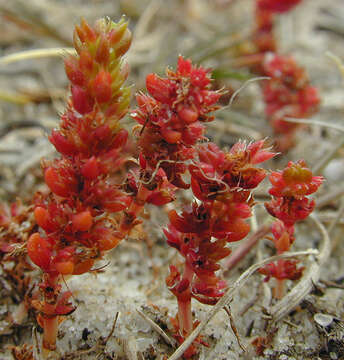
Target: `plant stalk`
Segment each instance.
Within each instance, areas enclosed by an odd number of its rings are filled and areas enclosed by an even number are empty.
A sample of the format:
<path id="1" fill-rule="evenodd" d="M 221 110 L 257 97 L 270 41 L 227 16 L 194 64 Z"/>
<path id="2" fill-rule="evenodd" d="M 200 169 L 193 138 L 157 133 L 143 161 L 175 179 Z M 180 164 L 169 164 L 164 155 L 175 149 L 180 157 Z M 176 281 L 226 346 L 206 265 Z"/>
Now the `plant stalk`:
<path id="1" fill-rule="evenodd" d="M 182 335 L 185 337 L 189 336 L 193 329 L 193 323 L 191 307 L 191 293 L 190 289 L 192 280 L 194 273 L 191 267 L 187 263 L 184 270 L 183 280 L 188 280 L 189 284 L 188 288 L 183 292 L 183 296 L 178 299 L 178 315 L 179 327 Z"/>

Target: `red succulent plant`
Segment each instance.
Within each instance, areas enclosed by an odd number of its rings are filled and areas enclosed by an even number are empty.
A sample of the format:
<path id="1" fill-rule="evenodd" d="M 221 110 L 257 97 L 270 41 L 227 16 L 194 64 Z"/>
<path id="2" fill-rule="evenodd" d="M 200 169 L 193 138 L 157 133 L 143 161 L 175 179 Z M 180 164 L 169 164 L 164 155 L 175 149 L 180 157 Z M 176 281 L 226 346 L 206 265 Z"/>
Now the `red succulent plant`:
<path id="1" fill-rule="evenodd" d="M 263 64 L 263 73 L 271 78 L 264 82 L 262 88 L 266 106 L 265 111 L 277 137 L 277 144 L 280 150 L 287 150 L 293 143 L 295 131 L 300 128 L 300 124 L 288 122 L 284 119 L 288 117 L 295 118 L 307 118 L 314 114 L 318 109 L 320 100 L 317 88 L 310 85 L 308 77 L 304 69 L 298 65 L 291 56 L 283 56 L 269 53 L 265 57 Z"/>
<path id="2" fill-rule="evenodd" d="M 123 150 L 127 140 L 127 132 L 120 127 L 119 121 L 127 111 L 129 103 L 129 88 L 122 86 L 128 74 L 127 67 L 122 65 L 121 57 L 130 47 L 131 35 L 124 20 L 117 23 L 102 19 L 98 21 L 93 28 L 82 19 L 81 26 L 76 26 L 74 34 L 74 45 L 77 52 L 77 56 L 68 56 L 65 60 L 65 69 L 71 84 L 71 97 L 58 129 L 54 130 L 49 138 L 61 157 L 52 161 L 44 161 L 43 165 L 45 182 L 50 190 L 50 194 L 37 194 L 34 212 L 35 218 L 41 230 L 31 235 L 27 243 L 28 256 L 43 272 L 43 281 L 38 285 L 42 295 L 40 300 L 33 300 L 32 305 L 38 312 L 38 322 L 44 328 L 43 347 L 52 351 L 55 347 L 59 316 L 68 314 L 75 309 L 69 301 L 71 292 L 62 290 L 60 283 L 62 275 L 77 275 L 89 271 L 96 260 L 100 259 L 105 251 L 114 248 L 125 235 L 111 218 L 113 214 L 123 210 L 131 204 L 132 199 L 116 182 L 115 173 L 124 162 Z"/>
<path id="3" fill-rule="evenodd" d="M 277 219 L 272 225 L 271 229 L 274 239 L 273 239 L 278 255 L 289 250 L 295 239 L 294 234 L 294 224 L 308 217 L 313 210 L 315 205 L 315 200 L 306 197 L 317 191 L 323 180 L 323 176 L 313 176 L 312 172 L 307 166 L 303 159 L 295 163 L 289 162 L 285 170 L 278 172 L 272 172 L 269 177 L 272 187 L 269 192 L 273 197 L 269 202 L 264 203 L 268 212 Z M 285 279 L 296 280 L 302 275 L 302 267 L 297 267 L 298 262 L 295 260 L 280 260 L 275 263 L 269 264 L 259 271 L 266 276 L 266 281 L 273 277 L 277 279 L 278 283 L 277 297 L 283 296 L 283 284 Z"/>
<path id="4" fill-rule="evenodd" d="M 163 169 L 169 181 L 178 188 L 188 188 L 187 184 L 183 181 L 182 176 L 187 169 L 185 162 L 193 158 L 195 153 L 195 145 L 203 136 L 205 129 L 203 123 L 214 120 L 210 113 L 219 107 L 215 104 L 221 96 L 221 92 L 210 90 L 210 81 L 209 70 L 194 66 L 190 61 L 180 56 L 178 62 L 176 71 L 166 70 L 167 78 L 161 78 L 154 74 L 149 74 L 146 79 L 147 90 L 151 96 L 142 94 L 137 94 L 138 109 L 132 112 L 134 119 L 141 125 L 138 143 L 141 151 L 141 161 L 144 161 L 144 169 L 153 171 L 158 167 Z"/>

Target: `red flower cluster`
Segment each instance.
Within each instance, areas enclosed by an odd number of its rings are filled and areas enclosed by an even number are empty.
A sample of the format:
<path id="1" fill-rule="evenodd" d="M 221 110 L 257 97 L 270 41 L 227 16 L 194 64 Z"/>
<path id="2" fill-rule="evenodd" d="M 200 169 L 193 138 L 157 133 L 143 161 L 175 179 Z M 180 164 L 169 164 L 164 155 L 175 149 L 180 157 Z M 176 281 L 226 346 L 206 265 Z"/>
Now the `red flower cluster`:
<path id="1" fill-rule="evenodd" d="M 43 347 L 54 350 L 58 323 L 58 316 L 70 313 L 72 308 L 68 301 L 71 292 L 62 292 L 59 283 L 61 275 L 80 274 L 89 271 L 95 260 L 100 259 L 105 251 L 114 248 L 125 235 L 120 228 L 115 228 L 111 214 L 126 209 L 131 203 L 131 198 L 116 181 L 115 173 L 123 163 L 124 159 L 122 152 L 127 140 L 128 133 L 120 128 L 119 121 L 127 111 L 129 103 L 129 88 L 123 86 L 128 70 L 121 63 L 121 57 L 130 46 L 131 38 L 126 22 L 122 20 L 118 24 L 105 20 L 99 20 L 92 28 L 84 21 L 75 28 L 74 43 L 77 55 L 65 58 L 66 73 L 71 82 L 71 96 L 67 110 L 62 116 L 59 129 L 53 131 L 50 138 L 62 158 L 43 163 L 45 182 L 51 191 L 49 195 L 37 194 L 34 216 L 42 231 L 31 235 L 27 243 L 28 255 L 35 264 L 41 268 L 44 274 L 43 281 L 40 285 L 42 300 L 35 300 L 33 305 L 39 312 L 38 320 L 44 329 Z"/>
<path id="2" fill-rule="evenodd" d="M 268 150 L 263 148 L 264 140 L 247 145 L 240 142 L 236 144 L 227 152 L 223 152 L 214 144 L 201 145 L 198 149 L 198 160 L 189 165 L 193 193 L 200 201 L 194 202 L 192 206 L 184 207 L 180 215 L 173 209 L 169 214 L 170 224 L 165 233 L 169 245 L 177 249 L 185 259 L 185 268 L 182 276 L 174 265 L 170 267 L 170 274 L 166 280 L 168 287 L 177 298 L 179 307 L 178 317 L 180 333 L 187 336 L 192 329 L 191 300 L 192 297 L 205 304 L 214 305 L 224 293 L 227 284 L 217 276 L 216 271 L 220 269 L 219 261 L 230 254 L 230 249 L 226 247 L 227 243 L 240 240 L 246 236 L 249 231 L 249 226 L 245 221 L 251 214 L 251 208 L 253 201 L 250 197 L 252 189 L 256 187 L 264 178 L 266 174 L 265 169 L 255 168 L 256 164 L 266 161 L 275 155 Z"/>
<path id="3" fill-rule="evenodd" d="M 280 172 L 272 172 L 269 178 L 273 186 L 268 192 L 274 197 L 271 201 L 265 204 L 266 208 L 271 215 L 279 219 L 287 226 L 293 226 L 296 222 L 305 219 L 313 211 L 315 204 L 314 200 L 305 196 L 310 195 L 317 191 L 317 190 L 323 181 L 323 176 L 314 176 L 303 160 L 301 160 L 296 163 L 289 162 L 286 168 Z"/>
<path id="4" fill-rule="evenodd" d="M 141 94 L 137 95 L 137 101 L 140 108 L 131 113 L 135 120 L 141 125 L 138 144 L 141 151 L 141 156 L 145 161 L 144 168 L 153 171 L 158 167 L 162 168 L 165 172 L 169 181 L 174 185 L 181 188 L 188 188 L 180 176 L 188 169 L 184 161 L 192 159 L 195 153 L 194 146 L 202 137 L 204 132 L 204 127 L 202 123 L 212 121 L 213 117 L 208 114 L 218 108 L 215 104 L 221 96 L 220 92 L 210 90 L 210 83 L 209 70 L 192 65 L 191 61 L 179 56 L 176 72 L 167 69 L 166 78 L 161 78 L 154 74 L 149 74 L 146 79 L 146 86 L 150 96 Z"/>
<path id="5" fill-rule="evenodd" d="M 256 3 L 255 13 L 255 17 L 256 25 L 254 33 L 254 43 L 256 47 L 256 53 L 260 54 L 267 52 L 275 52 L 277 47 L 275 38 L 273 30 L 274 28 L 274 19 L 276 14 L 280 13 L 284 13 L 289 11 L 303 0 L 257 0 Z M 260 66 L 258 66 L 258 70 L 261 70 Z"/>
<path id="6" fill-rule="evenodd" d="M 196 157 L 197 153 L 196 145 L 203 137 L 205 129 L 203 123 L 212 121 L 214 117 L 208 114 L 217 109 L 216 103 L 222 94 L 210 89 L 211 78 L 207 69 L 194 66 L 191 61 L 179 56 L 176 71 L 167 70 L 165 79 L 150 73 L 145 80 L 149 95 L 139 94 L 137 100 L 139 108 L 131 113 L 140 126 L 136 128 L 138 140 L 137 142 L 140 153 L 139 160 L 140 169 L 139 173 L 132 172 L 128 177 L 127 186 L 133 194 L 137 208 L 148 202 L 158 205 L 166 204 L 174 199 L 174 193 L 177 188 L 190 188 L 182 177 L 188 169 L 188 163 Z M 228 217 L 235 212 L 235 207 L 209 201 L 199 205 L 195 203 L 180 216 L 173 210 L 170 214 L 171 225 L 165 232 L 169 244 L 179 250 L 187 259 L 183 279 L 175 266 L 170 267 L 171 272 L 166 281 L 168 286 L 178 299 L 179 315 L 174 321 L 178 334 L 175 338 L 181 343 L 194 327 L 191 311 L 191 296 L 205 303 L 215 303 L 222 292 L 224 285 L 214 274 L 218 268 L 217 261 L 228 255 L 229 250 L 225 248 L 226 240 L 220 240 L 215 243 L 210 242 L 211 236 L 215 236 L 215 226 L 223 226 L 216 230 L 219 237 L 226 233 L 229 237 L 228 222 L 235 228 L 234 221 Z M 218 213 L 222 212 L 226 220 L 221 223 L 213 215 L 215 205 Z M 188 351 L 189 356 L 195 353 L 195 349 L 192 345 Z M 200 242 L 198 232 L 203 231 L 204 241 Z M 200 278 L 194 280 L 194 273 Z M 184 234 L 187 226 L 189 234 Z"/>
<path id="7" fill-rule="evenodd" d="M 304 69 L 298 65 L 292 57 L 279 55 L 276 40 L 274 33 L 274 19 L 276 14 L 288 12 L 295 6 L 301 2 L 301 0 L 256 0 L 255 19 L 256 24 L 253 35 L 253 53 L 250 53 L 244 63 L 250 64 L 253 71 L 261 75 L 268 76 L 272 79 L 264 82 L 262 88 L 264 100 L 266 104 L 266 114 L 276 135 L 276 145 L 279 150 L 283 151 L 287 150 L 293 145 L 294 135 L 296 130 L 302 126 L 299 124 L 285 121 L 285 117 L 300 118 L 307 118 L 314 114 L 318 109 L 320 100 L 317 88 L 313 87 L 309 83 L 308 77 Z"/>
<path id="8" fill-rule="evenodd" d="M 272 79 L 264 82 L 263 87 L 263 94 L 266 105 L 265 112 L 275 132 L 278 136 L 277 141 L 278 145 L 281 150 L 287 150 L 293 143 L 294 131 L 299 128 L 300 124 L 288 122 L 284 120 L 286 117 L 299 118 L 306 118 L 311 116 L 317 111 L 320 101 L 318 91 L 315 87 L 310 85 L 307 75 L 304 69 L 297 65 L 294 59 L 289 56 L 283 56 L 275 54 L 267 54 L 263 64 L 263 73 Z"/>
<path id="9" fill-rule="evenodd" d="M 282 281 L 286 279 L 292 280 L 296 280 L 300 278 L 302 274 L 303 268 L 297 265 L 299 265 L 297 260 L 287 260 L 281 259 L 273 263 L 269 264 L 259 270 L 261 274 L 266 275 L 264 281 L 268 281 L 272 277 L 278 280 Z M 294 226 L 287 227 L 281 220 L 277 220 L 272 224 L 271 229 L 273 236 L 273 240 L 278 254 L 282 253 L 289 250 L 291 246 L 295 239 L 294 234 Z"/>
<path id="10" fill-rule="evenodd" d="M 268 192 L 274 197 L 269 202 L 265 203 L 265 207 L 270 214 L 278 219 L 272 226 L 272 232 L 276 249 L 279 254 L 288 251 L 294 240 L 294 224 L 299 221 L 304 220 L 313 211 L 315 204 L 314 200 L 306 197 L 317 191 L 323 180 L 323 176 L 313 176 L 312 171 L 307 166 L 305 161 L 301 160 L 296 163 L 289 162 L 286 168 L 280 172 L 272 172 L 269 178 L 273 187 Z M 266 281 L 271 277 L 279 279 L 289 279 L 294 280 L 300 277 L 303 269 L 297 268 L 297 261 L 287 260 L 281 260 L 274 264 L 269 264 L 260 270 L 261 274 L 267 275 Z"/>
<path id="11" fill-rule="evenodd" d="M 290 11 L 293 7 L 300 3 L 303 0 L 257 0 L 257 7 L 262 10 L 274 12 L 272 13 L 281 13 Z"/>
<path id="12" fill-rule="evenodd" d="M 260 269 L 259 272 L 264 275 L 266 275 L 264 281 L 269 281 L 271 277 L 276 279 L 280 281 L 283 281 L 287 279 L 292 280 L 298 280 L 302 275 L 304 267 L 300 266 L 298 260 L 289 260 L 279 259 L 275 263 L 271 263 Z"/>
<path id="13" fill-rule="evenodd" d="M 198 153 L 199 161 L 190 165 L 191 181 L 192 189 L 196 197 L 205 201 L 211 199 L 220 198 L 226 195 L 242 198 L 249 195 L 249 190 L 258 186 L 261 181 L 265 178 L 266 172 L 262 169 L 253 166 L 272 158 L 275 154 L 264 148 L 264 139 L 247 145 L 243 142 L 238 142 L 226 153 L 220 150 L 213 142 L 200 147 Z"/>

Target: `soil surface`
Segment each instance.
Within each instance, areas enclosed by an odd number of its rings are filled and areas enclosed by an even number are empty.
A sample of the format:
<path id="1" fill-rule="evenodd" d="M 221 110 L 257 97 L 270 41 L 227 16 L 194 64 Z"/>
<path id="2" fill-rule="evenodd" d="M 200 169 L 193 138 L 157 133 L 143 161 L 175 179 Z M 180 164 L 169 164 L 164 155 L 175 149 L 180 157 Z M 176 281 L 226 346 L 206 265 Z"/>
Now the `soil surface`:
<path id="1" fill-rule="evenodd" d="M 60 51 L 51 56 L 1 61 L 1 57 L 27 50 L 71 47 L 73 27 L 83 17 L 91 23 L 102 15 L 118 21 L 123 13 L 129 18 L 134 37 L 128 58 L 131 68 L 129 83 L 133 85 L 133 93 L 144 89 L 146 75 L 151 72 L 162 74 L 167 65 L 174 68 L 178 54 L 182 54 L 196 62 L 216 70 L 217 78 L 213 86 L 229 89 L 232 93 L 253 76 L 244 68 L 237 68 L 233 48 L 244 45 L 252 30 L 254 0 L 95 0 L 91 1 L 73 0 L 0 0 L 0 202 L 12 203 L 18 197 L 29 206 L 34 192 L 45 189 L 40 164 L 41 158 L 53 158 L 56 154 L 47 136 L 58 123 L 69 90 Z M 276 20 L 276 35 L 281 53 L 293 55 L 307 70 L 312 83 L 319 88 L 322 99 L 320 111 L 311 119 L 315 122 L 298 130 L 295 146 L 288 152 L 269 162 L 268 169 L 280 169 L 290 160 L 305 159 L 312 168 L 327 158 L 318 173 L 325 175 L 326 181 L 317 195 L 316 216 L 328 231 L 331 226 L 330 245 L 312 219 L 298 225 L 293 251 L 316 249 L 321 252 L 323 243 L 331 250 L 323 264 L 314 254 L 301 258 L 306 269 L 318 266 L 319 279 L 308 294 L 295 303 L 295 307 L 276 322 L 270 316 L 276 302 L 272 295 L 272 281 L 265 283 L 261 274 L 255 273 L 239 288 L 229 305 L 233 322 L 224 310 L 218 311 L 202 332 L 203 340 L 210 345 L 200 349 L 199 359 L 344 359 L 344 245 L 343 239 L 344 151 L 343 141 L 344 121 L 344 73 L 328 52 L 344 60 L 344 4 L 342 0 L 305 0 L 294 10 Z M 164 284 L 169 264 L 181 262 L 175 250 L 167 246 L 162 229 L 167 224 L 167 211 L 191 199 L 187 193 L 177 203 L 161 208 L 147 207 L 145 221 L 129 238 L 97 264 L 98 271 L 67 279 L 65 285 L 72 291 L 76 310 L 61 323 L 56 351 L 49 356 L 53 359 L 168 359 L 176 349 L 169 318 L 176 315 L 177 303 Z M 209 125 L 207 136 L 223 147 L 230 146 L 240 138 L 250 141 L 274 136 L 264 117 L 264 107 L 258 82 L 249 82 L 240 92 L 231 106 L 215 115 L 217 120 Z M 2 268 L 0 272 L 0 359 L 26 359 L 23 344 L 32 345 L 36 358 L 40 360 L 39 345 L 41 333 L 32 314 L 24 318 L 16 318 L 22 298 L 15 283 L 10 281 Z M 275 254 L 269 239 L 263 238 L 234 269 L 222 273 L 230 287 L 249 266 Z M 265 181 L 256 192 L 255 215 L 251 223 L 253 232 L 269 219 L 263 206 L 269 185 Z M 212 308 L 195 302 L 193 308 L 195 317 L 202 322 Z M 23 232 L 33 219 L 29 211 L 28 218 L 17 230 Z M 22 355 L 11 356 L 12 346 L 21 346 Z M 122 122 L 129 130 L 134 124 L 128 115 Z M 32 284 L 39 281 L 39 270 L 32 270 Z M 257 355 L 253 340 L 261 345 L 262 355 Z M 298 283 L 287 282 L 287 294 Z M 166 333 L 167 339 L 152 324 L 152 320 Z M 231 246 L 234 251 L 239 243 Z M 135 107 L 134 95 L 131 104 Z"/>

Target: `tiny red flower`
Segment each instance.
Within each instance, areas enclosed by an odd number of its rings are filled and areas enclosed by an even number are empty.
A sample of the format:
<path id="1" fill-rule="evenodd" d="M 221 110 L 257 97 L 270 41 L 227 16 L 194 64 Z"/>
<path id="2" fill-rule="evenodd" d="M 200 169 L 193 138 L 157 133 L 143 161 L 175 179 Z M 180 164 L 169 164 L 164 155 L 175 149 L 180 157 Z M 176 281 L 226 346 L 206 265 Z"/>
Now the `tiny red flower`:
<path id="1" fill-rule="evenodd" d="M 262 87 L 264 99 L 266 105 L 265 112 L 276 134 L 279 134 L 277 138 L 277 146 L 282 150 L 287 150 L 293 143 L 293 134 L 302 125 L 285 121 L 285 117 L 298 118 L 306 118 L 311 116 L 318 110 L 320 99 L 318 91 L 315 87 L 310 85 L 306 71 L 296 63 L 296 61 L 290 56 L 284 56 L 273 53 L 267 53 L 262 64 L 262 73 L 270 77 L 270 80 L 264 82 Z"/>
<path id="2" fill-rule="evenodd" d="M 290 161 L 285 169 L 281 172 L 272 172 L 269 178 L 272 184 L 272 188 L 268 192 L 275 197 L 290 197 L 292 196 L 296 198 L 312 194 L 317 191 L 317 190 L 323 181 L 323 176 L 313 176 L 312 172 L 307 166 L 304 160 L 301 160 L 295 163 Z"/>
<path id="3" fill-rule="evenodd" d="M 215 144 L 210 143 L 199 148 L 198 152 L 200 161 L 190 165 L 189 168 L 191 175 L 191 183 L 194 194 L 201 200 L 223 197 L 227 193 L 236 189 L 249 190 L 254 188 L 265 178 L 266 174 L 265 169 L 253 167 L 254 165 L 263 162 L 272 158 L 275 154 L 264 148 L 264 141 L 262 140 L 248 145 L 242 142 L 236 143 L 229 151 L 225 153 L 218 148 Z"/>
<path id="4" fill-rule="evenodd" d="M 268 281 L 271 277 L 275 278 L 279 280 L 287 280 L 285 279 L 294 280 L 298 280 L 302 275 L 304 267 L 298 266 L 300 261 L 294 260 L 287 260 L 281 259 L 275 263 L 271 263 L 258 270 L 261 274 L 266 275 L 264 281 Z"/>
<path id="5" fill-rule="evenodd" d="M 279 219 L 287 226 L 293 226 L 297 221 L 301 221 L 308 217 L 310 213 L 314 210 L 315 205 L 315 201 L 313 199 L 309 199 L 305 197 L 299 199 L 292 197 L 280 197 L 271 200 L 265 204 L 267 211 L 273 216 Z"/>

